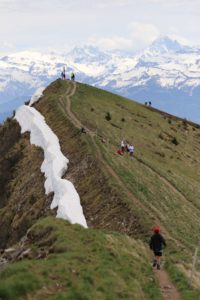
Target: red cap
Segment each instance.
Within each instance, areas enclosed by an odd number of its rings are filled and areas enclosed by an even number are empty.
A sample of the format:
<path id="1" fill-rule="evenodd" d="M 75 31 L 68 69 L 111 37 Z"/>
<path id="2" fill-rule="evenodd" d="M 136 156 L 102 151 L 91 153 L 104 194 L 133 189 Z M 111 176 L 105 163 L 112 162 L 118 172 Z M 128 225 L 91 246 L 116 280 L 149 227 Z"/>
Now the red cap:
<path id="1" fill-rule="evenodd" d="M 156 232 L 160 232 L 160 227 L 159 226 L 155 226 L 154 228 L 153 226 L 153 231 Z"/>

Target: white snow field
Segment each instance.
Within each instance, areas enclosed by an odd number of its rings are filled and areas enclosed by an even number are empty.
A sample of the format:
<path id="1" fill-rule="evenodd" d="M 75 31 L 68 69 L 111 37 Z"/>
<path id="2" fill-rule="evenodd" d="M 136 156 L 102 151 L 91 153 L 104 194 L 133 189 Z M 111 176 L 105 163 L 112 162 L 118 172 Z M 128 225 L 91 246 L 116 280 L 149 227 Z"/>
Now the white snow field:
<path id="1" fill-rule="evenodd" d="M 23 105 L 16 112 L 15 118 L 21 126 L 21 133 L 28 131 L 30 132 L 30 143 L 42 148 L 44 152 L 44 160 L 41 166 L 41 170 L 45 175 L 46 179 L 45 184 L 45 190 L 46 194 L 54 191 L 54 196 L 51 205 L 51 209 L 58 207 L 57 212 L 57 217 L 67 220 L 73 224 L 78 223 L 87 229 L 87 225 L 80 202 L 80 198 L 73 184 L 69 181 L 61 178 L 66 171 L 69 160 L 63 155 L 60 149 L 59 141 L 57 137 L 46 123 L 44 117 L 34 108 L 29 106 Z M 39 98 L 41 95 L 42 87 L 37 94 Z M 33 102 L 37 101 L 36 95 L 34 95 L 32 101 Z"/>

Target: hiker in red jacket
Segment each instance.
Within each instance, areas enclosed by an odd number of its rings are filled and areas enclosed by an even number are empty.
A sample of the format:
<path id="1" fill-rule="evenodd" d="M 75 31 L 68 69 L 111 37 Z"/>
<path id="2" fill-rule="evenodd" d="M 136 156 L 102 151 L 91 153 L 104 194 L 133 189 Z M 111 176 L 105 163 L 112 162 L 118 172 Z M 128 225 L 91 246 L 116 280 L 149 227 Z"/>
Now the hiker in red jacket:
<path id="1" fill-rule="evenodd" d="M 151 238 L 149 244 L 150 248 L 154 253 L 155 258 L 154 259 L 153 263 L 153 267 L 157 267 L 158 271 L 160 268 L 161 259 L 162 255 L 163 247 L 166 247 L 166 243 L 163 237 L 160 233 L 160 228 L 161 227 L 157 226 L 153 228 L 154 233 Z"/>

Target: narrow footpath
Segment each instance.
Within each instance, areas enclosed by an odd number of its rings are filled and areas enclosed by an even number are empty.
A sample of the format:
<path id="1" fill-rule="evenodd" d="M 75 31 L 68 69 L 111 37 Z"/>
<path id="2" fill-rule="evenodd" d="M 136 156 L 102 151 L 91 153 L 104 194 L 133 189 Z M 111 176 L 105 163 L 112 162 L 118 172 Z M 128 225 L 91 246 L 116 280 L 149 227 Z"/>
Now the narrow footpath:
<path id="1" fill-rule="evenodd" d="M 179 293 L 174 285 L 171 281 L 167 273 L 164 269 L 160 269 L 162 270 L 154 270 L 154 273 L 157 280 L 159 284 L 162 296 L 164 300 L 181 300 L 180 294 Z"/>
<path id="2" fill-rule="evenodd" d="M 141 204 L 141 202 L 137 199 L 135 197 L 128 189 L 113 169 L 105 163 L 98 146 L 94 138 L 96 135 L 96 133 L 92 131 L 83 124 L 81 122 L 75 115 L 71 110 L 71 104 L 70 97 L 71 97 L 75 94 L 76 90 L 76 82 L 70 80 L 68 88 L 66 92 L 63 96 L 61 96 L 59 100 L 62 107 L 72 123 L 76 127 L 80 129 L 83 127 L 86 131 L 92 138 L 92 141 L 97 150 L 98 157 L 107 169 L 109 173 L 113 176 L 126 192 L 127 193 L 129 197 L 134 198 L 134 202 L 135 200 L 143 209 L 147 210 L 147 208 Z M 181 300 L 181 297 L 175 286 L 171 281 L 167 273 L 164 269 L 160 269 L 162 270 L 154 270 L 155 278 L 157 279 L 160 289 L 163 300 Z"/>

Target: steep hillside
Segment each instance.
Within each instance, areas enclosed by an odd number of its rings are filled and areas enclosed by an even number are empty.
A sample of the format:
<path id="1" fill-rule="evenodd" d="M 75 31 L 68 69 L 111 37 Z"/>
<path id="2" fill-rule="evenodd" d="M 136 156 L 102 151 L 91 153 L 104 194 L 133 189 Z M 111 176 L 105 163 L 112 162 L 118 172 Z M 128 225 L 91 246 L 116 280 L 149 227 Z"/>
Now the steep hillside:
<path id="1" fill-rule="evenodd" d="M 116 233 L 106 233 L 99 230 L 90 229 L 86 230 L 77 225 L 70 225 L 62 220 L 56 220 L 52 218 L 47 218 L 38 222 L 29 230 L 21 256 L 29 259 L 27 259 L 9 266 L 0 274 L 0 298 L 13 300 L 18 299 L 53 299 L 57 300 L 66 299 L 72 300 L 85 299 L 160 299 L 160 294 L 152 274 L 151 268 L 148 264 L 148 258 L 146 250 L 142 242 L 132 239 L 125 235 L 120 235 Z"/>
<path id="2" fill-rule="evenodd" d="M 0 248 L 4 248 L 20 240 L 33 224 L 26 238 L 26 245 L 22 252 L 31 248 L 29 260 L 6 268 L 1 275 L 5 280 L 0 287 L 0 295 L 4 299 L 19 299 L 28 292 L 35 299 L 42 299 L 50 293 L 49 299 L 160 299 L 159 292 L 152 280 L 154 276 L 148 263 L 149 253 L 146 246 L 153 225 L 160 225 L 168 243 L 165 266 L 184 299 L 198 299 L 198 292 L 189 288 L 187 281 L 190 273 L 193 251 L 198 241 L 200 226 L 199 215 L 200 209 L 199 192 L 200 168 L 198 159 L 200 152 L 200 128 L 196 125 L 149 108 L 123 98 L 89 86 L 74 82 L 57 80 L 46 89 L 42 98 L 35 106 L 44 116 L 47 123 L 59 138 L 62 151 L 70 160 L 69 168 L 64 177 L 73 182 L 79 194 L 88 225 L 99 230 L 84 230 L 79 227 L 68 225 L 65 222 L 49 218 L 34 224 L 37 218 L 56 213 L 48 209 L 52 195 L 45 196 L 43 187 L 44 179 L 39 169 L 43 158 L 41 150 L 29 145 L 29 134 L 19 135 L 19 126 L 12 120 L 0 128 L 1 139 L 6 146 L 1 151 L 0 169 L 4 191 L 1 198 L 1 228 L 6 228 L 1 232 Z M 116 245 L 115 250 L 121 261 L 117 261 L 115 256 L 110 267 L 113 271 L 105 280 L 98 289 L 95 277 L 103 279 L 102 273 L 107 262 L 103 258 L 110 246 L 110 241 Z M 133 160 L 126 152 L 122 157 L 116 153 L 122 138 L 134 143 L 135 151 Z M 15 273 L 27 273 L 29 268 L 33 274 L 32 286 L 28 280 L 23 287 L 17 280 L 12 286 L 11 281 Z M 63 242 L 62 251 L 50 250 L 56 246 L 54 242 L 63 231 L 67 232 L 62 237 Z M 69 271 L 74 280 L 63 284 L 63 275 Z M 38 269 L 37 257 L 43 250 L 45 259 Z M 197 269 L 194 284 L 195 289 L 200 289 L 199 279 L 200 273 Z M 113 294 L 109 295 L 108 288 L 109 283 L 120 287 L 120 291 L 113 289 Z M 126 270 L 129 261 L 135 271 Z M 57 275 L 49 278 L 48 272 L 54 273 L 54 268 Z M 98 261 L 98 266 L 92 267 L 93 259 Z M 93 252 L 96 243 L 102 246 Z M 75 289 L 84 296 L 76 296 Z M 86 129 L 86 134 L 80 132 L 82 127 Z M 136 292 L 129 290 L 131 283 Z M 138 254 L 141 258 L 141 262 L 137 264 Z M 54 231 L 53 239 L 48 231 Z M 84 290 L 88 283 L 88 295 Z M 88 271 L 93 275 L 84 277 Z M 63 241 L 70 236 L 69 243 Z M 60 298 L 55 296 L 59 289 Z M 76 253 L 75 248 L 84 251 Z M 51 224 L 46 234 L 47 224 Z M 34 231 L 44 232 L 44 236 Z M 81 263 L 78 270 L 74 267 Z M 123 256 L 128 262 L 123 262 Z M 44 285 L 47 289 L 40 289 Z M 134 258 L 130 255 L 132 250 Z M 66 263 L 65 269 L 61 268 Z M 9 295 L 10 285 L 12 289 Z"/>
<path id="3" fill-rule="evenodd" d="M 72 110 L 75 115 L 70 117 L 75 125 L 81 127 L 81 125 L 90 130 L 88 134 L 81 136 L 82 141 L 90 147 L 92 154 L 96 157 L 95 161 L 100 161 L 100 167 L 108 178 L 108 184 L 115 186 L 116 190 L 120 189 L 121 198 L 125 197 L 125 203 L 133 211 L 145 208 L 147 213 L 142 218 L 143 225 L 145 218 L 149 229 L 148 221 L 152 226 L 155 218 L 161 221 L 176 239 L 186 243 L 187 236 L 182 239 L 181 232 L 188 233 L 188 246 L 191 242 L 189 223 L 197 223 L 193 231 L 194 241 L 198 236 L 199 224 L 198 217 L 198 211 L 200 204 L 198 199 L 199 193 L 199 172 L 198 159 L 200 148 L 199 141 L 200 129 L 197 125 L 159 113 L 153 110 L 137 104 L 117 96 L 85 85 L 79 84 L 69 87 L 74 83 L 64 83 L 57 81 L 63 86 L 58 90 L 77 88 L 72 98 Z M 115 153 L 122 138 L 134 143 L 136 149 L 135 158 L 133 162 L 128 155 L 121 157 Z M 50 113 L 44 99 L 38 106 L 48 120 Z M 57 101 L 66 116 L 67 113 L 67 97 L 63 96 L 61 102 Z M 63 128 L 57 124 L 55 131 L 62 142 L 67 144 L 68 140 L 61 136 L 57 128 Z M 135 197 L 134 210 L 133 208 L 133 199 L 127 196 L 128 191 Z M 105 117 L 108 111 L 112 117 L 108 122 Z M 179 224 L 175 224 L 178 215 L 180 215 Z M 175 225 L 180 227 L 175 233 L 174 229 Z M 50 119 L 49 124 L 55 123 Z M 141 218 L 141 214 L 135 214 Z M 137 220 L 136 224 L 141 223 Z"/>
<path id="4" fill-rule="evenodd" d="M 4 248 L 18 241 L 23 236 L 24 236 L 27 230 L 38 218 L 42 216 L 54 214 L 49 207 L 50 205 L 51 195 L 45 197 L 44 186 L 44 179 L 40 170 L 40 166 L 43 160 L 43 154 L 40 149 L 37 148 L 30 145 L 29 138 L 29 134 L 20 135 L 20 127 L 16 121 L 9 119 L 0 129 L 0 139 L 1 143 L 0 154 L 0 188 L 1 192 L 0 197 L 0 248 Z"/>

